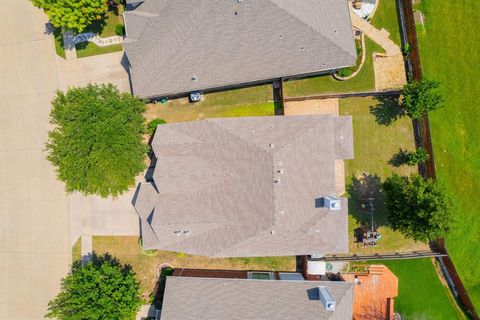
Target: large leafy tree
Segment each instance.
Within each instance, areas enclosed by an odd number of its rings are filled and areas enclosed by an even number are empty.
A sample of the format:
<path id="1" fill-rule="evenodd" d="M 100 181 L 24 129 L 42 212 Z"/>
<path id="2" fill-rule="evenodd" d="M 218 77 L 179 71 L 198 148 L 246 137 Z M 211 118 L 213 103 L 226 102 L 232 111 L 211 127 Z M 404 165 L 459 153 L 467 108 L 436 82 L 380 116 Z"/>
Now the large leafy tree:
<path id="1" fill-rule="evenodd" d="M 58 91 L 56 97 L 52 102 L 53 107 L 50 114 L 50 121 L 55 126 L 53 130 L 49 132 L 49 140 L 47 144 L 48 158 L 56 168 L 58 178 L 65 183 L 67 192 L 79 191 L 86 195 L 117 196 L 128 190 L 135 182 L 135 177 L 145 169 L 145 156 L 149 148 L 144 144 L 142 136 L 144 129 L 144 118 L 142 114 L 145 108 L 144 102 L 127 93 L 121 93 L 114 85 L 94 85 L 90 84 L 82 88 L 70 88 L 66 94 Z"/>
<path id="2" fill-rule="evenodd" d="M 415 240 L 421 241 L 434 240 L 444 235 L 450 230 L 453 219 L 453 201 L 446 193 L 442 186 L 437 182 L 431 179 L 427 180 L 417 174 L 409 177 L 393 174 L 391 177 L 387 178 L 383 184 L 384 203 L 387 213 L 387 222 L 392 229 L 401 231 L 406 236 Z"/>
<path id="3" fill-rule="evenodd" d="M 136 282 L 135 275 L 128 266 L 123 266 L 116 260 L 107 255 L 98 257 L 100 256 L 93 255 L 93 259 L 83 266 L 80 260 L 73 263 L 71 271 L 62 281 L 61 290 L 57 297 L 49 302 L 46 317 L 62 320 L 91 320 L 110 319 L 114 320 L 133 319 L 142 303 L 139 290 L 139 284 Z"/>
<path id="4" fill-rule="evenodd" d="M 51 23 L 56 27 L 61 27 L 67 30 L 72 30 L 78 33 L 82 32 L 85 28 L 97 20 L 101 19 L 105 15 L 108 10 L 107 0 L 32 0 L 33 4 L 38 7 L 43 9 L 48 16 Z"/>
<path id="5" fill-rule="evenodd" d="M 403 89 L 403 99 L 401 105 L 405 113 L 412 119 L 420 119 L 428 112 L 436 110 L 442 106 L 443 99 L 437 90 L 440 82 L 428 80 L 422 80 L 420 81 L 412 81 L 406 84 Z"/>

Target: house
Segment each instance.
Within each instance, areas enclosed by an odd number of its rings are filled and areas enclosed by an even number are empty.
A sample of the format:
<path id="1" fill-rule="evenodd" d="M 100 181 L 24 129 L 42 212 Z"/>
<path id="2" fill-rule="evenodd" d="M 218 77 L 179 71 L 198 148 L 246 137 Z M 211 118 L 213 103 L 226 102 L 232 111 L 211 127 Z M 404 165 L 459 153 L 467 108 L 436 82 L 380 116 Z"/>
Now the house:
<path id="1" fill-rule="evenodd" d="M 229 118 L 167 124 L 157 127 L 152 146 L 157 160 L 153 174 L 153 182 L 140 184 L 133 204 L 140 217 L 142 242 L 145 249 L 158 249 L 214 257 L 284 256 L 318 253 L 348 253 L 348 230 L 347 199 L 336 193 L 339 178 L 344 183 L 344 173 L 336 171 L 336 162 L 353 158 L 352 120 L 350 116 L 317 115 L 310 116 Z"/>
<path id="2" fill-rule="evenodd" d="M 129 66 L 133 93 L 143 98 L 153 98 L 183 94 L 198 90 L 216 90 L 267 82 L 281 77 L 288 78 L 328 73 L 337 69 L 354 65 L 357 57 L 347 0 L 174 0 L 127 0 L 127 10 L 124 15 L 126 31 L 124 46 Z"/>
<path id="3" fill-rule="evenodd" d="M 207 278 L 195 277 L 167 277 L 161 313 L 161 320 L 221 320 L 268 319 L 285 320 L 300 319 L 304 320 L 333 319 L 341 320 L 352 319 L 353 284 L 346 282 L 300 281 L 241 279 Z"/>

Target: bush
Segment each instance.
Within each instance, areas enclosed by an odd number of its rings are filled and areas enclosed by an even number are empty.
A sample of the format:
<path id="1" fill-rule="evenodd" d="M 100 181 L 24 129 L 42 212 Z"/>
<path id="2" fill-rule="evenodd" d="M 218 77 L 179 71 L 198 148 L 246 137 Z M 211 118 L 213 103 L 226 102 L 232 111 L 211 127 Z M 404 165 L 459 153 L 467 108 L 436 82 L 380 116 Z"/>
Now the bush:
<path id="1" fill-rule="evenodd" d="M 410 166 L 414 166 L 420 164 L 418 163 L 423 163 L 427 161 L 430 157 L 428 153 L 425 149 L 422 148 L 418 148 L 416 152 L 413 152 L 407 153 L 406 158 L 406 164 Z"/>
<path id="2" fill-rule="evenodd" d="M 151 120 L 147 125 L 147 133 L 151 135 L 152 134 L 154 134 L 156 129 L 158 125 L 164 124 L 168 123 L 163 119 L 158 118 Z"/>
<path id="3" fill-rule="evenodd" d="M 350 68 L 344 68 L 342 69 L 341 69 L 337 71 L 337 75 L 341 77 L 347 77 L 351 75 L 352 73 L 353 75 L 353 70 Z"/>
<path id="4" fill-rule="evenodd" d="M 145 169 L 145 158 L 148 148 L 143 142 L 144 118 L 142 114 L 145 109 L 145 103 L 128 93 L 120 93 L 118 89 L 111 84 L 105 85 L 94 85 L 90 84 L 82 88 L 70 88 L 67 93 L 59 91 L 52 103 L 52 109 L 50 115 L 50 121 L 55 127 L 49 134 L 49 140 L 46 146 L 48 153 L 48 159 L 56 168 L 58 178 L 65 183 L 66 192 L 80 191 L 85 195 L 118 196 L 135 184 L 135 177 Z"/>
<path id="5" fill-rule="evenodd" d="M 124 36 L 125 34 L 125 26 L 122 24 L 118 24 L 117 26 L 116 24 L 115 33 L 119 36 Z"/>

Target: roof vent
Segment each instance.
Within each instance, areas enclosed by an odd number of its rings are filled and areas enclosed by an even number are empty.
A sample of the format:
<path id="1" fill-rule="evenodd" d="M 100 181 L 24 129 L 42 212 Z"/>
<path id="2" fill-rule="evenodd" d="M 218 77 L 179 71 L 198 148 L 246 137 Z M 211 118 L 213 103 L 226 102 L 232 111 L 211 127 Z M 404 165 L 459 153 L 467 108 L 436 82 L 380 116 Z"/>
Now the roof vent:
<path id="1" fill-rule="evenodd" d="M 337 198 L 332 196 L 328 196 L 323 198 L 324 199 L 324 203 L 323 207 L 333 211 L 337 211 L 341 210 L 341 203 L 340 199 Z"/>
<path id="2" fill-rule="evenodd" d="M 284 169 L 281 169 L 277 170 L 277 173 L 281 174 L 284 173 Z"/>
<path id="3" fill-rule="evenodd" d="M 271 232 L 272 235 L 275 235 L 276 233 L 275 229 L 274 231 L 273 229 Z"/>
<path id="4" fill-rule="evenodd" d="M 193 81 L 198 81 L 198 79 L 196 75 L 193 75 L 191 79 Z"/>
<path id="5" fill-rule="evenodd" d="M 276 146 L 272 143 L 269 144 L 270 148 L 274 148 Z"/>
<path id="6" fill-rule="evenodd" d="M 274 182 L 275 184 L 279 184 L 280 183 L 280 179 L 275 179 Z"/>
<path id="7" fill-rule="evenodd" d="M 335 301 L 331 295 L 327 287 L 323 286 L 319 286 L 321 287 L 318 287 L 319 295 L 321 301 L 327 311 L 335 311 L 335 306 L 336 302 Z"/>

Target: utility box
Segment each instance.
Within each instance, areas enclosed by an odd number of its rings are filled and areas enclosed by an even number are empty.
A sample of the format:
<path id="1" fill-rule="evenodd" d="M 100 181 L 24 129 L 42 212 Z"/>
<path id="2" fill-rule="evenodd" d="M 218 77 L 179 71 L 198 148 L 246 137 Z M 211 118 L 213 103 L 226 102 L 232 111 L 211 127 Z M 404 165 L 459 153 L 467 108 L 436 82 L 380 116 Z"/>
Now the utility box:
<path id="1" fill-rule="evenodd" d="M 319 296 L 322 303 L 327 311 L 335 311 L 335 307 L 336 303 L 332 296 L 331 295 L 327 287 L 325 286 L 321 286 L 319 287 L 318 288 L 319 292 Z"/>
<path id="2" fill-rule="evenodd" d="M 337 211 L 341 210 L 341 200 L 335 197 L 331 196 L 326 196 L 328 197 L 324 197 L 324 207 L 328 209 L 333 211 Z"/>

